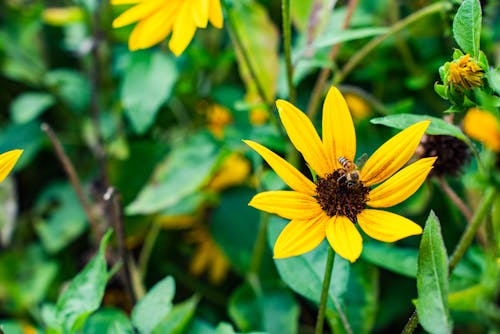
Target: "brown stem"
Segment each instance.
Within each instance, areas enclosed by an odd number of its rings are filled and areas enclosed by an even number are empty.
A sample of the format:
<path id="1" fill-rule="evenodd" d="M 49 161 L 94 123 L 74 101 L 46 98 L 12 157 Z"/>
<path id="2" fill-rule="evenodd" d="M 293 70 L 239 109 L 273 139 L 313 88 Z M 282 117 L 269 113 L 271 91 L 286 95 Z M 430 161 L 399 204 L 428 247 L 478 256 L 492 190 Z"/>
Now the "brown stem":
<path id="1" fill-rule="evenodd" d="M 317 80 L 314 86 L 311 94 L 311 98 L 309 104 L 307 108 L 307 115 L 312 119 L 313 119 L 318 108 L 319 101 L 323 93 L 327 79 L 330 74 L 331 70 L 329 67 L 324 67 L 321 71 Z M 358 4 L 358 0 L 350 0 L 348 4 L 346 15 L 343 22 L 342 27 L 343 30 L 347 29 L 350 23 L 353 14 Z M 334 61 L 341 47 L 341 43 L 336 43 L 330 50 L 329 57 L 330 63 Z"/>
<path id="2" fill-rule="evenodd" d="M 468 222 L 472 219 L 472 213 L 470 209 L 468 207 L 455 192 L 450 186 L 444 178 L 440 177 L 439 176 L 438 181 L 438 182 L 444 192 L 452 201 L 462 213 Z"/>
<path id="3" fill-rule="evenodd" d="M 63 147 L 50 125 L 46 123 L 42 123 L 41 128 L 46 134 L 54 148 L 57 156 L 73 187 L 82 206 L 89 222 L 94 235 L 98 240 L 102 233 L 99 227 L 98 221 L 94 214 L 92 207 L 87 198 L 75 169 L 69 158 L 65 152 Z"/>

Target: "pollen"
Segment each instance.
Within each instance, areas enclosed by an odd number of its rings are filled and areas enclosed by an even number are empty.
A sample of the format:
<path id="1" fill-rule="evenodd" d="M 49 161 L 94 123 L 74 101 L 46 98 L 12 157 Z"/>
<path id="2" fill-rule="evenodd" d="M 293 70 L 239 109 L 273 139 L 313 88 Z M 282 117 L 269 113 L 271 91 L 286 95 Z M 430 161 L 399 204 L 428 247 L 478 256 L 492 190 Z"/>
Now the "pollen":
<path id="1" fill-rule="evenodd" d="M 471 59 L 469 54 L 465 54 L 467 55 L 462 56 L 458 61 L 450 63 L 449 72 L 449 81 L 455 85 L 468 90 L 472 89 L 474 87 L 479 87 L 483 85 L 482 79 L 484 72 L 482 68 L 472 59 Z"/>
<path id="2" fill-rule="evenodd" d="M 348 173 L 345 169 L 341 168 L 323 178 L 318 176 L 316 183 L 316 198 L 321 207 L 326 214 L 331 217 L 336 216 L 346 216 L 355 224 L 357 215 L 366 208 L 366 204 L 370 188 L 365 186 L 361 180 L 354 178 L 350 178 Z"/>

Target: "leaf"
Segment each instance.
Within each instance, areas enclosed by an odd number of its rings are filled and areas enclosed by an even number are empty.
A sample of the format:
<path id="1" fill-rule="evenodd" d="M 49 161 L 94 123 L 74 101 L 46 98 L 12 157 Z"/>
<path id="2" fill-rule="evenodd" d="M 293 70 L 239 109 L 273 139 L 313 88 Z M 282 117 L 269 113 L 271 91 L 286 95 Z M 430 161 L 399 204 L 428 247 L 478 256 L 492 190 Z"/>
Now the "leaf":
<path id="1" fill-rule="evenodd" d="M 371 27 L 369 28 L 362 28 L 343 30 L 335 32 L 335 34 L 325 34 L 320 37 L 316 39 L 312 46 L 318 48 L 329 47 L 336 44 L 345 42 L 379 35 L 387 33 L 389 29 L 385 27 Z"/>
<path id="2" fill-rule="evenodd" d="M 481 18 L 482 20 L 481 6 L 479 0 L 464 0 L 460 6 L 455 16 L 453 23 L 453 34 L 457 43 L 465 53 L 469 53 L 472 57 L 477 58 L 480 48 Z"/>
<path id="3" fill-rule="evenodd" d="M 431 211 L 425 225 L 420 247 L 418 259 L 417 280 L 418 301 L 416 307 L 420 323 L 425 330 L 432 333 L 451 333 L 451 321 L 448 308 L 448 260 L 445 246 L 442 238 L 440 225 L 437 216 Z"/>
<path id="4" fill-rule="evenodd" d="M 10 108 L 10 113 L 12 118 L 15 123 L 26 123 L 35 119 L 54 104 L 55 100 L 52 95 L 46 93 L 34 92 L 26 92 L 16 97 L 16 99 L 11 103 Z"/>
<path id="5" fill-rule="evenodd" d="M 199 301 L 199 297 L 193 295 L 193 297 L 179 304 L 175 305 L 167 316 L 162 319 L 154 329 L 153 332 L 155 334 L 161 334 L 165 333 L 174 334 L 180 334 L 184 333 L 190 322 L 195 313 L 196 307 Z"/>
<path id="6" fill-rule="evenodd" d="M 160 51 L 156 51 L 146 50 L 147 51 L 134 52 L 130 59 L 130 63 L 125 72 L 120 91 L 121 100 L 125 109 L 125 114 L 130 121 L 133 129 L 137 134 L 142 134 L 146 132 L 153 123 L 157 113 L 162 105 L 170 98 L 175 83 L 178 77 L 178 72 L 172 57 L 166 55 Z"/>
<path id="7" fill-rule="evenodd" d="M 248 59 L 254 72 L 256 79 L 261 87 L 267 101 L 273 101 L 276 94 L 278 73 L 279 71 L 279 59 L 278 55 L 279 41 L 277 29 L 267 13 L 264 7 L 254 0 L 248 1 L 235 1 L 228 12 L 232 24 L 234 28 L 233 34 L 235 34 L 234 39 L 238 39 L 239 43 L 234 43 L 241 76 L 246 85 L 248 94 L 254 96 L 258 94 L 257 87 L 249 70 L 243 53 L 248 54 Z"/>
<path id="8" fill-rule="evenodd" d="M 15 170 L 23 168 L 33 160 L 40 149 L 41 148 L 44 136 L 37 121 L 33 121 L 27 123 L 10 125 L 0 130 L 0 152 L 5 152 L 14 149 L 23 149 L 24 151 L 16 165 Z"/>
<path id="9" fill-rule="evenodd" d="M 447 135 L 455 137 L 468 143 L 468 140 L 464 133 L 457 127 L 447 122 L 442 119 L 426 115 L 402 114 L 398 114 L 376 118 L 369 120 L 373 124 L 381 124 L 390 127 L 402 130 L 410 126 L 415 123 L 422 121 L 429 120 L 431 121 L 426 133 L 433 135 Z"/>
<path id="10" fill-rule="evenodd" d="M 110 308 L 104 308 L 91 315 L 86 322 L 83 330 L 83 334 L 130 334 L 134 333 L 132 326 L 126 314 L 122 311 L 118 309 Z"/>
<path id="11" fill-rule="evenodd" d="M 365 242 L 363 245 L 363 251 L 361 257 L 365 260 L 378 266 L 396 273 L 409 277 L 415 278 L 417 273 L 417 261 L 418 253 L 417 249 L 397 247 L 386 243 L 374 242 Z"/>
<path id="12" fill-rule="evenodd" d="M 138 329 L 141 334 L 148 334 L 153 332 L 153 330 L 171 310 L 173 305 L 172 302 L 175 292 L 175 284 L 174 280 L 170 275 L 155 284 L 141 300 L 137 303 L 132 312 L 131 320 L 134 326 Z"/>
<path id="13" fill-rule="evenodd" d="M 130 215 L 137 214 L 146 214 L 158 212 L 176 204 L 182 199 L 198 190 L 208 178 L 219 156 L 219 152 L 215 143 L 205 134 L 201 133 L 192 137 L 185 143 L 175 148 L 160 164 L 156 166 L 153 176 L 146 186 L 143 188 L 137 197 L 126 209 L 126 213 Z"/>
<path id="14" fill-rule="evenodd" d="M 287 333 L 292 334 L 298 332 L 298 328 L 299 306 L 287 288 L 276 286 L 265 286 L 258 296 L 249 284 L 242 284 L 232 295 L 229 302 L 229 314 L 234 322 L 242 332 L 247 332 L 253 330 L 263 330 L 269 333 Z"/>
<path id="15" fill-rule="evenodd" d="M 56 95 L 72 110 L 76 112 L 82 112 L 89 108 L 90 102 L 90 85 L 86 77 L 76 70 L 70 69 L 57 69 L 47 73 L 44 78 L 45 83 L 54 93 Z"/>
<path id="16" fill-rule="evenodd" d="M 99 308 L 103 297 L 108 277 L 107 265 L 105 257 L 105 252 L 107 244 L 111 235 L 111 229 L 102 238 L 98 252 L 94 257 L 76 277 L 70 282 L 65 290 L 58 300 L 56 307 L 56 319 L 64 328 L 66 332 L 73 333 L 79 330 L 83 325 L 87 317 L 93 312 Z"/>

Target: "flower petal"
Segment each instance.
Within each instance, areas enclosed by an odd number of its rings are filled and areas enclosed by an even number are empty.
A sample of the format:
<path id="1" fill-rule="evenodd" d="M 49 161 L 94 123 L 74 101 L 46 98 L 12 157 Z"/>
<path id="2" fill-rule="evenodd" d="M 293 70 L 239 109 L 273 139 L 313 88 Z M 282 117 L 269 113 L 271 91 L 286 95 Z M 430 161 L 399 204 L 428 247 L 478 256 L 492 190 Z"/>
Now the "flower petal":
<path id="1" fill-rule="evenodd" d="M 208 21 L 208 0 L 192 0 L 189 4 L 191 8 L 192 16 L 195 22 L 197 27 L 202 28 L 206 28 Z"/>
<path id="2" fill-rule="evenodd" d="M 113 28 L 117 28 L 125 26 L 138 21 L 150 15 L 163 5 L 163 1 L 159 0 L 151 0 L 142 2 L 135 6 L 129 9 L 124 12 L 114 20 L 112 24 Z"/>
<path id="3" fill-rule="evenodd" d="M 276 103 L 281 120 L 286 130 L 291 141 L 296 148 L 303 156 L 306 161 L 310 166 L 319 176 L 323 177 L 327 174 L 333 172 L 334 168 L 330 165 L 322 143 L 312 123 L 304 113 L 288 102 L 283 100 L 277 100 Z"/>
<path id="4" fill-rule="evenodd" d="M 141 21 L 136 25 L 129 38 L 129 49 L 132 51 L 148 48 L 162 41 L 170 34 L 175 17 L 175 13 L 178 9 L 178 2 L 167 4 L 151 16 Z"/>
<path id="5" fill-rule="evenodd" d="M 169 42 L 169 47 L 172 52 L 177 56 L 178 56 L 184 51 L 191 41 L 196 31 L 196 24 L 192 15 L 191 9 L 188 3 L 184 2 L 178 12 L 176 19 L 174 23 L 172 36 Z"/>
<path id="6" fill-rule="evenodd" d="M 332 86 L 327 95 L 323 107 L 323 121 L 322 126 L 323 144 L 327 155 L 330 159 L 330 163 L 335 169 L 341 167 L 337 159 L 342 156 L 354 162 L 356 150 L 356 142 L 355 131 L 351 115 L 347 106 L 345 99 L 337 88 Z"/>
<path id="7" fill-rule="evenodd" d="M 21 155 L 23 151 L 24 150 L 15 149 L 17 150 L 13 150 L 0 154 L 0 182 L 2 182 L 7 176 L 13 168 Z"/>
<path id="8" fill-rule="evenodd" d="M 328 219 L 327 215 L 320 215 L 316 219 L 303 221 L 301 220 L 292 220 L 287 224 L 280 234 L 274 246 L 274 258 L 283 258 L 300 255 L 310 251 L 318 246 L 325 239 L 325 224 Z"/>
<path id="9" fill-rule="evenodd" d="M 368 186 L 379 183 L 386 179 L 393 174 L 405 164 L 411 157 L 414 153 L 425 131 L 430 123 L 430 121 L 421 121 L 407 128 L 391 138 L 378 149 L 373 154 L 366 162 L 360 173 L 360 177 L 364 182 L 366 186 Z"/>
<path id="10" fill-rule="evenodd" d="M 220 2 L 220 0 L 209 0 L 209 20 L 212 24 L 214 26 L 219 29 L 223 27 L 223 17 L 222 10 Z"/>
<path id="11" fill-rule="evenodd" d="M 414 163 L 406 167 L 395 174 L 378 187 L 370 191 L 368 205 L 377 208 L 383 208 L 393 206 L 403 201 L 412 195 L 421 185 L 425 180 L 429 172 L 430 172 L 437 157 L 430 157 L 421 159 Z"/>
<path id="12" fill-rule="evenodd" d="M 422 228 L 412 221 L 404 217 L 387 211 L 367 209 L 358 214 L 357 220 L 360 226 L 366 234 L 375 239 L 386 242 L 393 242 L 409 236 L 422 234 Z"/>
<path id="13" fill-rule="evenodd" d="M 296 191 L 313 196 L 316 194 L 316 185 L 285 160 L 265 147 L 255 142 L 248 140 L 244 140 L 244 142 L 259 154 L 271 167 L 289 187 Z"/>
<path id="14" fill-rule="evenodd" d="M 362 249 L 362 239 L 360 234 L 352 222 L 346 216 L 334 216 L 327 221 L 326 228 L 326 235 L 329 242 L 334 251 L 341 256 L 351 262 L 355 262 L 360 256 Z"/>
<path id="15" fill-rule="evenodd" d="M 304 220 L 311 219 L 323 213 L 323 211 L 314 197 L 295 191 L 267 191 L 255 195 L 250 202 L 249 205 L 260 210 L 275 214 L 288 219 Z"/>
<path id="16" fill-rule="evenodd" d="M 497 118 L 492 113 L 475 108 L 471 108 L 465 116 L 463 122 L 464 132 L 470 137 L 481 142 L 490 149 L 496 152 L 500 152 L 500 124 Z"/>

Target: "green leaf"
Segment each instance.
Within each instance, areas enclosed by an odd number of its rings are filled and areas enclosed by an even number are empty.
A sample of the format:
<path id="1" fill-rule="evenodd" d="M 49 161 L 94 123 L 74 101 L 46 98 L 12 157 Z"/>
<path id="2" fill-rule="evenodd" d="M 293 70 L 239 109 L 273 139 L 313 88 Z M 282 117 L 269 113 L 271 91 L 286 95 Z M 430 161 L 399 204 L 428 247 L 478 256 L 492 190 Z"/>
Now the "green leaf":
<path id="1" fill-rule="evenodd" d="M 63 327 L 66 332 L 73 333 L 79 330 L 83 325 L 87 317 L 93 312 L 99 308 L 103 297 L 108 278 L 107 264 L 105 256 L 106 247 L 112 233 L 110 229 L 102 238 L 98 252 L 94 257 L 85 267 L 68 285 L 58 300 L 56 308 L 56 318 Z"/>
<path id="2" fill-rule="evenodd" d="M 52 95 L 46 93 L 34 92 L 27 92 L 20 95 L 14 100 L 10 106 L 10 113 L 12 118 L 15 123 L 25 123 L 33 120 L 43 113 L 46 110 L 52 106 L 56 102 Z"/>
<path id="3" fill-rule="evenodd" d="M 76 112 L 82 112 L 89 108 L 90 102 L 90 85 L 86 77 L 76 70 L 68 69 L 59 69 L 48 72 L 45 76 L 45 83 L 70 109 Z"/>
<path id="4" fill-rule="evenodd" d="M 242 332 L 246 332 L 253 330 L 263 330 L 270 333 L 287 333 L 292 334 L 298 332 L 298 327 L 299 307 L 288 289 L 277 286 L 264 286 L 258 296 L 249 284 L 242 284 L 232 295 L 229 302 L 229 314 L 234 322 Z"/>
<path id="5" fill-rule="evenodd" d="M 211 140 L 207 134 L 202 133 L 192 137 L 185 143 L 175 148 L 155 169 L 153 176 L 146 186 L 143 188 L 137 197 L 126 209 L 127 214 L 145 214 L 158 212 L 176 204 L 182 199 L 198 190 L 207 180 L 219 156 L 219 151 L 216 144 Z"/>
<path id="6" fill-rule="evenodd" d="M 457 127 L 447 122 L 442 119 L 426 115 L 402 114 L 398 114 L 371 119 L 370 122 L 374 124 L 381 124 L 390 127 L 402 130 L 418 122 L 428 120 L 432 121 L 425 133 L 435 135 L 447 135 L 455 137 L 468 143 L 468 140 L 464 133 Z"/>
<path id="7" fill-rule="evenodd" d="M 380 267 L 405 276 L 415 278 L 417 273 L 417 261 L 418 253 L 417 249 L 397 247 L 386 243 L 376 242 L 365 242 L 363 245 L 363 251 L 361 257 L 365 260 Z"/>
<path id="8" fill-rule="evenodd" d="M 15 169 L 21 169 L 31 162 L 35 157 L 41 147 L 44 137 L 38 122 L 33 121 L 27 123 L 10 125 L 0 130 L 0 152 L 3 152 L 14 149 L 23 149 L 24 151 L 17 164 L 16 165 Z"/>
<path id="9" fill-rule="evenodd" d="M 37 200 L 36 206 L 36 210 L 41 218 L 35 226 L 36 231 L 46 251 L 50 253 L 56 253 L 65 247 L 82 234 L 88 226 L 86 216 L 82 208 L 79 200 L 72 186 L 68 183 L 55 183 L 47 187 Z"/>
<path id="10" fill-rule="evenodd" d="M 86 322 L 83 330 L 83 334 L 130 334 L 134 333 L 132 326 L 126 314 L 122 311 L 118 309 L 110 308 L 104 308 L 91 315 Z"/>
<path id="11" fill-rule="evenodd" d="M 134 326 L 138 329 L 141 334 L 147 334 L 152 333 L 153 330 L 171 310 L 173 305 L 172 302 L 175 292 L 175 284 L 174 280 L 170 275 L 153 286 L 143 298 L 137 303 L 132 312 L 131 320 Z"/>
<path id="12" fill-rule="evenodd" d="M 386 33 L 389 29 L 385 27 L 372 27 L 368 28 L 362 28 L 343 30 L 339 31 L 334 34 L 325 34 L 315 40 L 312 46 L 316 48 L 329 47 L 336 44 L 368 37 L 380 35 Z"/>
<path id="13" fill-rule="evenodd" d="M 193 295 L 193 297 L 179 304 L 175 305 L 167 316 L 162 319 L 154 329 L 153 332 L 155 334 L 162 334 L 166 333 L 173 334 L 180 334 L 184 333 L 195 313 L 196 307 L 199 301 L 199 297 Z"/>
<path id="14" fill-rule="evenodd" d="M 154 51 L 148 50 L 146 51 L 134 52 L 130 58 L 130 62 L 124 76 L 120 92 L 122 102 L 125 109 L 125 113 L 131 123 L 133 130 L 138 134 L 142 134 L 147 131 L 153 123 L 157 113 L 162 105 L 168 100 L 172 93 L 173 88 L 178 78 L 178 72 L 173 58 L 166 55 L 160 51 Z"/>
<path id="15" fill-rule="evenodd" d="M 480 2 L 477 0 L 464 0 L 458 10 L 453 22 L 453 34 L 457 43 L 465 53 L 469 53 L 473 57 L 477 58 L 479 54 L 479 50 L 481 27 L 481 21 L 482 15 Z"/>
<path id="16" fill-rule="evenodd" d="M 418 259 L 417 280 L 418 301 L 416 307 L 420 323 L 426 331 L 433 333 L 451 333 L 451 321 L 448 308 L 448 260 L 445 246 L 442 238 L 440 225 L 437 216 L 431 211 L 425 225 L 420 247 Z"/>
<path id="17" fill-rule="evenodd" d="M 279 44 L 278 31 L 263 6 L 256 1 L 251 0 L 249 1 L 235 1 L 228 12 L 230 20 L 239 43 L 234 43 L 241 76 L 247 88 L 249 95 L 256 96 L 258 93 L 254 80 L 248 69 L 246 60 L 242 52 L 242 47 L 248 58 L 257 80 L 262 88 L 267 100 L 271 102 L 275 98 L 279 68 L 279 59 L 278 54 Z"/>

